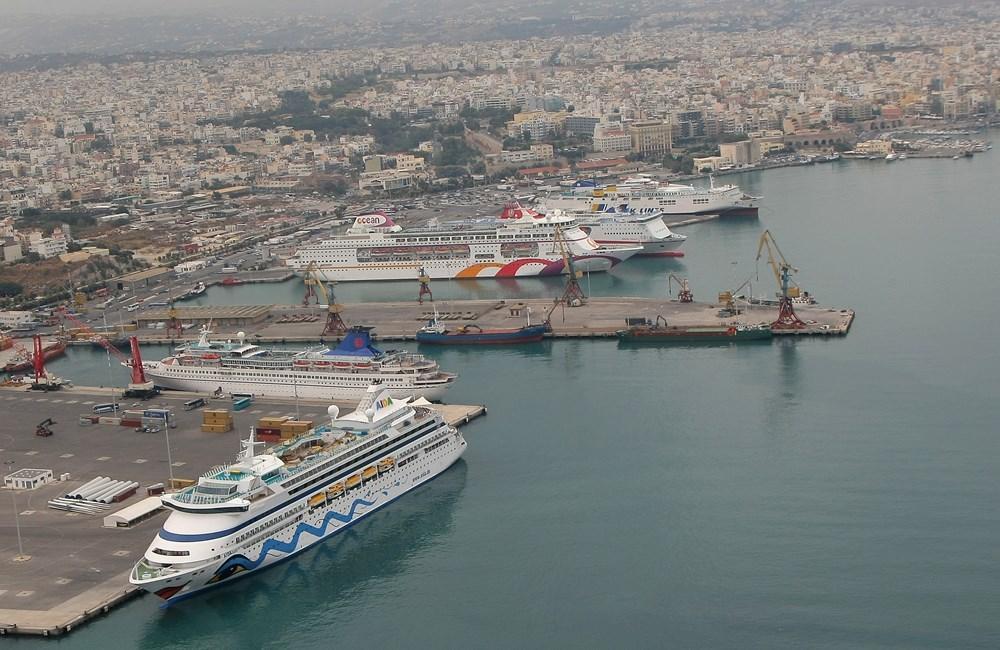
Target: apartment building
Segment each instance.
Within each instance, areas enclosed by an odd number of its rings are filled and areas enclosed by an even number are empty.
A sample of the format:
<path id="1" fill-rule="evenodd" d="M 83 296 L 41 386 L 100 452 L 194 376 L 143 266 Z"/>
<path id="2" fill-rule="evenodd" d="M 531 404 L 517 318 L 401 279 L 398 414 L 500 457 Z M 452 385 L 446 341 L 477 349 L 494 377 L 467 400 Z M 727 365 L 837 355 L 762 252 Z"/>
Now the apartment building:
<path id="1" fill-rule="evenodd" d="M 671 125 L 661 120 L 634 121 L 628 127 L 631 138 L 631 148 L 633 152 L 645 155 L 663 156 L 670 152 L 672 147 Z"/>

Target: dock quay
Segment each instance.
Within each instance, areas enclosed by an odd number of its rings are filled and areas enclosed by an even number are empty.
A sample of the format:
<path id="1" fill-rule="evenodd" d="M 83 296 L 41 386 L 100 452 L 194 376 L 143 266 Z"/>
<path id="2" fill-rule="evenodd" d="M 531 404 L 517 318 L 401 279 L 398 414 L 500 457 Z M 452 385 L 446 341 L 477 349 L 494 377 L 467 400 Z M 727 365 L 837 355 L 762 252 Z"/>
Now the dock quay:
<path id="1" fill-rule="evenodd" d="M 474 324 L 484 328 L 514 328 L 522 326 L 530 315 L 532 322 L 540 323 L 551 310 L 551 338 L 608 338 L 624 327 L 626 317 L 644 317 L 654 321 L 660 315 L 672 325 L 701 326 L 771 323 L 777 318 L 777 307 L 740 304 L 741 313 L 736 316 L 721 315 L 718 304 L 632 297 L 592 298 L 580 307 L 555 306 L 551 299 L 487 300 L 453 300 L 419 304 L 415 301 L 383 303 L 355 303 L 343 305 L 342 315 L 347 323 L 375 327 L 374 337 L 383 341 L 406 341 L 415 339 L 416 331 L 431 318 L 436 304 L 440 320 L 455 327 Z M 234 336 L 242 330 L 250 341 L 263 343 L 310 342 L 320 340 L 326 308 L 272 305 L 254 312 L 254 321 L 238 326 L 217 325 L 237 320 L 232 315 L 248 313 L 249 308 L 235 306 L 202 309 L 192 321 L 185 320 L 183 308 L 177 310 L 182 322 L 200 325 L 212 320 L 219 338 Z M 853 310 L 807 305 L 794 307 L 806 327 L 799 330 L 776 331 L 775 335 L 814 336 L 842 336 L 848 333 L 855 317 Z M 170 343 L 178 340 L 166 337 L 163 329 L 140 328 L 136 333 L 141 341 L 151 343 Z M 197 338 L 197 329 L 188 329 L 183 339 Z M 303 322 L 287 322 L 292 314 L 303 316 Z"/>
<path id="2" fill-rule="evenodd" d="M 0 457 L 15 462 L 10 471 L 29 468 L 50 469 L 56 479 L 32 490 L 15 491 L 24 555 L 30 559 L 19 558 L 13 502 L 9 489 L 0 493 L 0 635 L 58 636 L 67 633 L 141 593 L 128 583 L 128 575 L 167 516 L 164 510 L 129 528 L 104 528 L 103 517 L 142 500 L 149 485 L 168 483 L 171 473 L 175 479 L 195 479 L 213 465 L 233 457 L 239 449 L 239 440 L 260 417 L 285 415 L 323 422 L 329 402 L 307 400 L 258 399 L 246 410 L 233 413 L 235 427 L 227 433 L 201 432 L 202 410 L 185 411 L 182 404 L 196 394 L 170 391 L 145 402 L 123 401 L 124 408 L 172 409 L 178 427 L 169 429 L 170 463 L 164 434 L 137 433 L 134 428 L 112 424 L 79 425 L 80 414 L 92 414 L 93 404 L 110 401 L 110 388 L 76 386 L 47 394 L 20 388 L 0 388 L 0 406 L 5 416 L 0 423 Z M 115 504 L 105 513 L 93 515 L 50 509 L 46 502 L 70 492 L 99 475 L 141 484 L 137 495 Z M 434 405 L 450 423 L 460 426 L 486 414 L 486 405 Z M 34 435 L 37 422 L 48 418 L 55 420 L 50 438 Z M 225 408 L 232 403 L 228 399 L 209 400 L 207 408 Z"/>

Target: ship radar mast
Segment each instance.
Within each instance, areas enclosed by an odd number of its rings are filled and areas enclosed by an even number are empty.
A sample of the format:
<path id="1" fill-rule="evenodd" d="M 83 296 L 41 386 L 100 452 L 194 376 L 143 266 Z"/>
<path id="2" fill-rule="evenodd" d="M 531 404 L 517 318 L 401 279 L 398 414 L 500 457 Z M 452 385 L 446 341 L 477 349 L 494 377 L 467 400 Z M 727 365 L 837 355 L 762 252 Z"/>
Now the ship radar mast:
<path id="1" fill-rule="evenodd" d="M 256 441 L 255 436 L 255 427 L 251 427 L 249 437 L 245 440 L 241 440 L 241 452 L 238 459 L 240 461 L 249 461 L 253 459 L 256 454 L 256 450 L 257 446 L 263 446 L 266 444 L 262 441 Z"/>

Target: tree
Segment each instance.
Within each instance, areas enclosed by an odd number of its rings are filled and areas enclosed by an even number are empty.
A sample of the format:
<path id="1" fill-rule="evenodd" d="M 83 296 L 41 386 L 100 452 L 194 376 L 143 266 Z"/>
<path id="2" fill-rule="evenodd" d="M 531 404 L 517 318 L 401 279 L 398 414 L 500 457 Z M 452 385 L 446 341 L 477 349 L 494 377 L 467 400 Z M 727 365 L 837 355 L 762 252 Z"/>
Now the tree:
<path id="1" fill-rule="evenodd" d="M 65 189 L 59 192 L 58 197 L 61 201 L 68 201 L 72 200 L 72 191 L 68 189 Z"/>
<path id="2" fill-rule="evenodd" d="M 315 110 L 315 104 L 309 96 L 309 92 L 296 90 L 290 90 L 279 93 L 281 104 L 279 111 L 284 113 L 301 114 L 312 114 Z"/>
<path id="3" fill-rule="evenodd" d="M 290 145 L 294 142 L 294 138 L 289 135 L 285 135 L 280 137 L 279 141 L 282 146 Z"/>
<path id="4" fill-rule="evenodd" d="M 15 282 L 5 281 L 0 281 L 0 297 L 10 298 L 19 295 L 23 293 L 23 285 Z"/>

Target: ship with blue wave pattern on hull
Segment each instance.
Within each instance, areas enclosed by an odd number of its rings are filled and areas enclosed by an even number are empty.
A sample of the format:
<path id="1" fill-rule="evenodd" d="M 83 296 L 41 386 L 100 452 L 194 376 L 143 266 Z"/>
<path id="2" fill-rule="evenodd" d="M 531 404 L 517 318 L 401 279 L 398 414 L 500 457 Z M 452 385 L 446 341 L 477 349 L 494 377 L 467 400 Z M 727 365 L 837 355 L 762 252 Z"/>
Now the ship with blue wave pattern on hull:
<path id="1" fill-rule="evenodd" d="M 336 406 L 329 407 L 330 422 L 259 454 L 252 430 L 234 464 L 216 467 L 200 477 L 194 486 L 162 496 L 163 505 L 173 511 L 131 573 L 130 582 L 172 603 L 262 569 L 302 551 L 335 534 L 448 469 L 463 453 L 467 445 L 460 431 L 446 423 L 426 402 L 392 398 L 386 388 L 373 384 L 355 411 L 341 417 Z"/>

